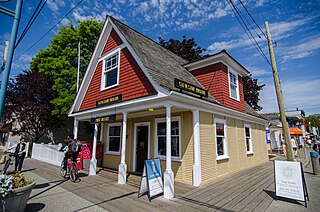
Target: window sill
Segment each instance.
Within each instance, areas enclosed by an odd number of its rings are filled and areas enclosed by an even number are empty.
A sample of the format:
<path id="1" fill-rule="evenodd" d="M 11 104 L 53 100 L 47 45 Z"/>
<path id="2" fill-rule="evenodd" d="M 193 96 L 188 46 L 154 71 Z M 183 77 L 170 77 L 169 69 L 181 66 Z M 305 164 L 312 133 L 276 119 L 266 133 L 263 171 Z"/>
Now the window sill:
<path id="1" fill-rule="evenodd" d="M 105 88 L 101 88 L 100 91 L 102 91 L 100 92 L 105 91 L 118 86 L 120 84 L 118 83 L 116 84 Z"/>
<path id="2" fill-rule="evenodd" d="M 248 153 L 247 151 L 247 155 L 253 155 L 255 153 L 253 151 L 249 151 Z"/>
<path id="3" fill-rule="evenodd" d="M 229 160 L 229 156 L 224 155 L 222 156 L 217 156 L 217 159 L 215 160 Z"/>
<path id="4" fill-rule="evenodd" d="M 235 98 L 231 96 L 230 97 L 230 98 L 236 101 L 240 102 L 240 99 L 239 98 Z"/>
<path id="5" fill-rule="evenodd" d="M 182 162 L 182 159 L 180 158 L 175 157 L 171 157 L 171 160 L 177 162 Z M 166 161 L 166 157 L 164 156 L 155 156 L 155 158 L 159 158 L 161 160 Z"/>
<path id="6" fill-rule="evenodd" d="M 120 156 L 120 152 L 106 152 L 105 155 L 113 155 Z"/>

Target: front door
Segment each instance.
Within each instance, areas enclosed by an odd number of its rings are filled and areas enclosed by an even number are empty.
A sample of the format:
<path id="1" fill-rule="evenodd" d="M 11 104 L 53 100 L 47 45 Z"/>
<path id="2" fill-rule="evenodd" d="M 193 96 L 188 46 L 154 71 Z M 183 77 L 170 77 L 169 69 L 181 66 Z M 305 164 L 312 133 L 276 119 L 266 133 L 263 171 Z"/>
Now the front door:
<path id="1" fill-rule="evenodd" d="M 138 172 L 142 173 L 143 171 L 144 166 L 144 162 L 147 158 L 148 160 L 148 147 L 149 129 L 149 125 L 146 124 L 136 125 L 136 172 Z"/>

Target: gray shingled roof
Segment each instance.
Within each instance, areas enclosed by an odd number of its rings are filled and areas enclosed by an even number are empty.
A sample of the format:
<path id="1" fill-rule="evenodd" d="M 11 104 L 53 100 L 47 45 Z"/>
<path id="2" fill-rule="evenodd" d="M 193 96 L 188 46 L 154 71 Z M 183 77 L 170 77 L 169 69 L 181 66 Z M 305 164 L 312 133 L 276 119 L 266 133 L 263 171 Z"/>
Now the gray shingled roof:
<path id="1" fill-rule="evenodd" d="M 133 49 L 152 78 L 157 84 L 166 89 L 180 91 L 174 85 L 174 78 L 177 78 L 188 83 L 204 89 L 205 89 L 203 85 L 188 71 L 182 65 L 188 63 L 188 61 L 180 57 L 172 52 L 161 46 L 157 43 L 124 24 L 115 19 L 110 16 L 111 20 L 117 27 L 130 45 Z M 208 98 L 202 97 L 205 99 L 215 103 L 220 104 L 213 96 L 209 94 Z M 190 96 L 194 94 L 184 91 L 184 93 L 188 93 Z"/>
<path id="2" fill-rule="evenodd" d="M 188 83 L 204 89 L 205 89 L 203 85 L 187 70 L 182 66 L 185 64 L 189 63 L 189 62 L 163 47 L 151 39 L 145 36 L 124 24 L 110 16 L 109 16 L 113 22 L 120 31 L 130 45 L 133 49 L 152 78 L 157 84 L 166 89 L 171 90 L 180 91 L 174 85 L 174 78 L 177 78 Z M 245 103 L 246 109 L 246 113 L 260 118 L 264 119 L 261 115 L 256 112 L 252 107 Z M 209 93 L 207 98 L 203 97 L 203 99 L 217 104 L 222 105 Z M 191 93 L 185 91 L 183 92 L 191 95 L 195 95 Z"/>

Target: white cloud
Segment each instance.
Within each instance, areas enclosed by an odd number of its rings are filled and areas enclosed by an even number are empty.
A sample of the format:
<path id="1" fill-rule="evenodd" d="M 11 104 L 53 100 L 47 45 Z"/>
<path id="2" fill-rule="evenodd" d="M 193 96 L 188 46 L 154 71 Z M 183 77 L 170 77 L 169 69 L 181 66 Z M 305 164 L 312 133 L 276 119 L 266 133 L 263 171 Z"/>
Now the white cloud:
<path id="1" fill-rule="evenodd" d="M 320 79 L 304 79 L 301 78 L 297 79 L 289 79 L 282 81 L 282 92 L 285 106 L 287 111 L 296 108 L 300 108 L 304 110 L 307 114 L 319 113 L 320 101 L 317 99 L 320 95 Z M 261 101 L 260 103 L 263 108 L 262 113 L 273 112 L 278 111 L 278 107 L 276 95 L 275 88 L 273 83 L 267 83 L 263 90 L 261 91 L 260 96 Z"/>
<path id="2" fill-rule="evenodd" d="M 308 38 L 303 42 L 297 45 L 292 46 L 288 48 L 283 56 L 283 60 L 282 63 L 288 61 L 288 60 L 299 59 L 303 58 L 308 57 L 314 54 L 315 51 L 320 49 L 320 37 L 316 36 L 318 37 L 310 37 Z"/>
<path id="3" fill-rule="evenodd" d="M 54 12 L 58 12 L 60 8 L 65 6 L 65 1 L 57 0 L 50 0 L 48 1 L 47 2 L 47 6 Z"/>
<path id="4" fill-rule="evenodd" d="M 271 36 L 273 40 L 278 40 L 291 36 L 292 34 L 297 28 L 302 26 L 308 23 L 311 19 L 312 18 L 306 18 L 299 20 L 295 20 L 286 22 L 270 23 L 270 30 Z"/>

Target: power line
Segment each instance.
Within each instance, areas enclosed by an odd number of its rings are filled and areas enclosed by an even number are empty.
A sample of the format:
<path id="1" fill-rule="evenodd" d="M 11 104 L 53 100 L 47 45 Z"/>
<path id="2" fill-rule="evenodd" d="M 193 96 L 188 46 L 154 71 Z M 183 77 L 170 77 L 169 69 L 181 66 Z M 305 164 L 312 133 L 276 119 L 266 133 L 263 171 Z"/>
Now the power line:
<path id="1" fill-rule="evenodd" d="M 259 52 L 264 58 L 271 67 L 271 64 L 266 56 L 257 42 L 243 19 L 239 13 L 237 8 L 235 6 L 232 0 L 227 0 L 227 2 L 231 8 L 231 9 L 241 26 L 244 30 L 247 35 Z M 238 17 L 239 15 L 240 19 Z M 240 20 L 241 18 L 241 22 Z M 248 33 L 249 31 L 249 35 Z"/>
<path id="2" fill-rule="evenodd" d="M 69 12 L 65 15 L 52 27 L 41 37 L 26 50 L 21 54 L 20 55 L 20 56 L 24 54 L 34 47 L 37 43 L 41 40 L 53 29 L 66 17 L 75 9 L 81 4 L 83 0 L 80 0 Z"/>
<path id="3" fill-rule="evenodd" d="M 262 34 L 263 34 L 266 39 L 267 39 L 267 37 L 263 31 L 252 16 L 245 6 L 241 0 L 239 0 L 241 4 L 244 8 L 252 20 L 260 30 Z"/>
<path id="4" fill-rule="evenodd" d="M 244 14 L 242 13 L 240 9 L 238 9 L 238 10 L 242 16 L 249 25 L 254 32 L 255 32 L 260 39 L 262 39 L 258 32 L 256 30 L 248 20 Z"/>
<path id="5" fill-rule="evenodd" d="M 24 29 L 24 30 L 20 36 L 16 44 L 15 43 L 15 48 L 17 48 L 17 47 L 24 37 L 36 19 L 42 10 L 45 5 L 47 1 L 48 0 L 45 0 L 45 1 L 42 5 L 40 9 L 39 8 L 41 4 L 43 1 L 44 0 L 40 0 L 40 1 L 37 6 L 31 17 L 28 22 Z"/>

